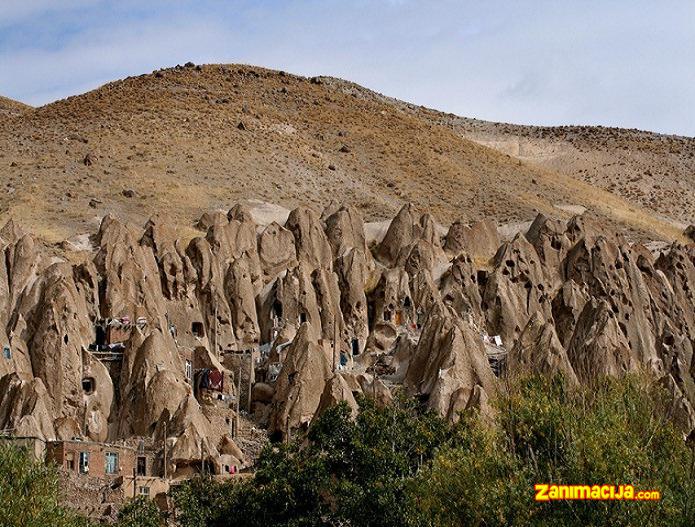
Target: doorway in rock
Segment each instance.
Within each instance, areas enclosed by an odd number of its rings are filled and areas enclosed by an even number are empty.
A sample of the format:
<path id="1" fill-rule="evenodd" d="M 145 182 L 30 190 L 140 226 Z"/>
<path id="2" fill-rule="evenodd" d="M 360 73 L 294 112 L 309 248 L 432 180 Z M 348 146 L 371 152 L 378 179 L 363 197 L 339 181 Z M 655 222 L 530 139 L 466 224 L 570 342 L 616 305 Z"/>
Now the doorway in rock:
<path id="1" fill-rule="evenodd" d="M 193 322 L 191 327 L 191 331 L 194 336 L 201 338 L 204 336 L 204 327 L 202 322 Z"/>
<path id="2" fill-rule="evenodd" d="M 359 340 L 357 338 L 353 338 L 351 342 L 351 347 L 353 356 L 359 354 L 360 352 Z"/>
<path id="3" fill-rule="evenodd" d="M 95 381 L 93 377 L 85 377 L 82 381 L 82 386 L 83 390 L 86 395 L 90 395 L 94 393 L 95 389 Z"/>
<path id="4" fill-rule="evenodd" d="M 97 346 L 101 346 L 106 344 L 106 338 L 107 340 L 106 332 L 105 328 L 101 326 L 96 326 L 95 337 L 95 343 Z"/>

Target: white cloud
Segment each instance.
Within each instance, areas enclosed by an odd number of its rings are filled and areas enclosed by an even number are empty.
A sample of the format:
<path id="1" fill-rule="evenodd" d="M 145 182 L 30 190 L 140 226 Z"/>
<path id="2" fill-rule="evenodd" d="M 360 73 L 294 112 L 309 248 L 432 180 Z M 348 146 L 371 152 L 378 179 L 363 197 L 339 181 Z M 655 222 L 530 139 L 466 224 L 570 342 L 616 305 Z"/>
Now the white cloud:
<path id="1" fill-rule="evenodd" d="M 37 104 L 95 86 L 101 82 L 187 61 L 253 63 L 307 75 L 326 74 L 341 76 L 387 94 L 443 110 L 486 119 L 539 124 L 587 123 L 624 126 L 695 135 L 695 74 L 689 51 L 695 49 L 695 3 L 631 1 L 522 2 L 433 0 L 425 1 L 310 0 L 291 2 L 238 0 L 230 2 L 202 1 L 103 2 L 84 0 L 65 0 L 58 11 L 53 2 L 35 1 L 2 3 L 0 17 L 16 20 L 11 30 L 0 27 L 0 93 Z M 46 30 L 32 39 L 31 31 Z M 43 17 L 45 26 L 31 23 Z"/>
<path id="2" fill-rule="evenodd" d="M 91 7 L 99 4 L 101 0 L 3 0 L 0 3 L 0 28 L 19 22 L 33 16 L 51 14 L 62 11 L 68 11 L 79 8 Z"/>

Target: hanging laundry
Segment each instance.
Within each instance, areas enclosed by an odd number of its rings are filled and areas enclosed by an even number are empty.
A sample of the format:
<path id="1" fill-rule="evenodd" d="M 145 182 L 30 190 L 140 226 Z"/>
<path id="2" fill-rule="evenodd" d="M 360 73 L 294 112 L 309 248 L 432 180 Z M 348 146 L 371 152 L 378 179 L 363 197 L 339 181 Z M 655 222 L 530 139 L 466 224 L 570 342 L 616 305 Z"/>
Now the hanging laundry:
<path id="1" fill-rule="evenodd" d="M 199 374 L 199 379 L 198 384 L 199 388 L 220 391 L 223 389 L 224 377 L 223 373 L 216 369 L 206 369 L 208 368 L 200 370 Z"/>
<path id="2" fill-rule="evenodd" d="M 120 352 L 124 351 L 126 347 L 124 343 L 120 342 L 115 343 L 107 344 L 96 344 L 94 343 L 89 345 L 88 348 L 90 351 L 107 352 Z"/>
<path id="3" fill-rule="evenodd" d="M 209 389 L 221 391 L 223 388 L 224 377 L 223 373 L 215 369 L 211 369 L 208 373 L 208 377 Z"/>

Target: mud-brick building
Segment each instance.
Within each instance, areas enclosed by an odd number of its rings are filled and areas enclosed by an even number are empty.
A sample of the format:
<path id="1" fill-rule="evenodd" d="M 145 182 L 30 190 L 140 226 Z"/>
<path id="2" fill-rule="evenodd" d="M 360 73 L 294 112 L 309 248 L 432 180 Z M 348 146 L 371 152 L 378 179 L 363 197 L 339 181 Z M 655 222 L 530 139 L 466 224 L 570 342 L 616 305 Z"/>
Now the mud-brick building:
<path id="1" fill-rule="evenodd" d="M 69 441 L 49 441 L 46 446 L 46 463 L 53 462 L 64 470 L 70 473 L 89 475 L 95 477 L 112 477 L 131 476 L 135 474 L 145 476 L 147 472 L 148 464 L 145 456 L 137 456 L 136 450 L 128 446 L 77 440 Z"/>
<path id="2" fill-rule="evenodd" d="M 164 478 L 152 476 L 124 476 L 122 479 L 122 485 L 124 492 L 125 498 L 134 498 L 138 496 L 145 496 L 154 499 L 161 499 L 168 493 L 170 486 L 169 480 Z"/>

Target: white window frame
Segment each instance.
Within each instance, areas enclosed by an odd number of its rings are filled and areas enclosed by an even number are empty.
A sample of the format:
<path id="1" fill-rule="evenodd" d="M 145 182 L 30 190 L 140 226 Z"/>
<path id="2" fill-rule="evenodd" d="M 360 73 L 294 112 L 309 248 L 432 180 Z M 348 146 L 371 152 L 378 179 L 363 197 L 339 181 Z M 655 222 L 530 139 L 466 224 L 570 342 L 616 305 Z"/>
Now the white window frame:
<path id="1" fill-rule="evenodd" d="M 193 375 L 193 366 L 192 361 L 191 361 L 187 359 L 185 361 L 185 374 L 186 378 L 188 381 L 192 381 Z"/>
<path id="2" fill-rule="evenodd" d="M 104 454 L 105 466 L 105 475 L 117 475 L 119 471 L 119 454 L 116 452 L 107 452 Z M 111 468 L 113 470 L 108 470 Z"/>
<path id="3" fill-rule="evenodd" d="M 89 474 L 89 469 L 90 451 L 79 451 L 79 472 L 83 474 Z"/>

